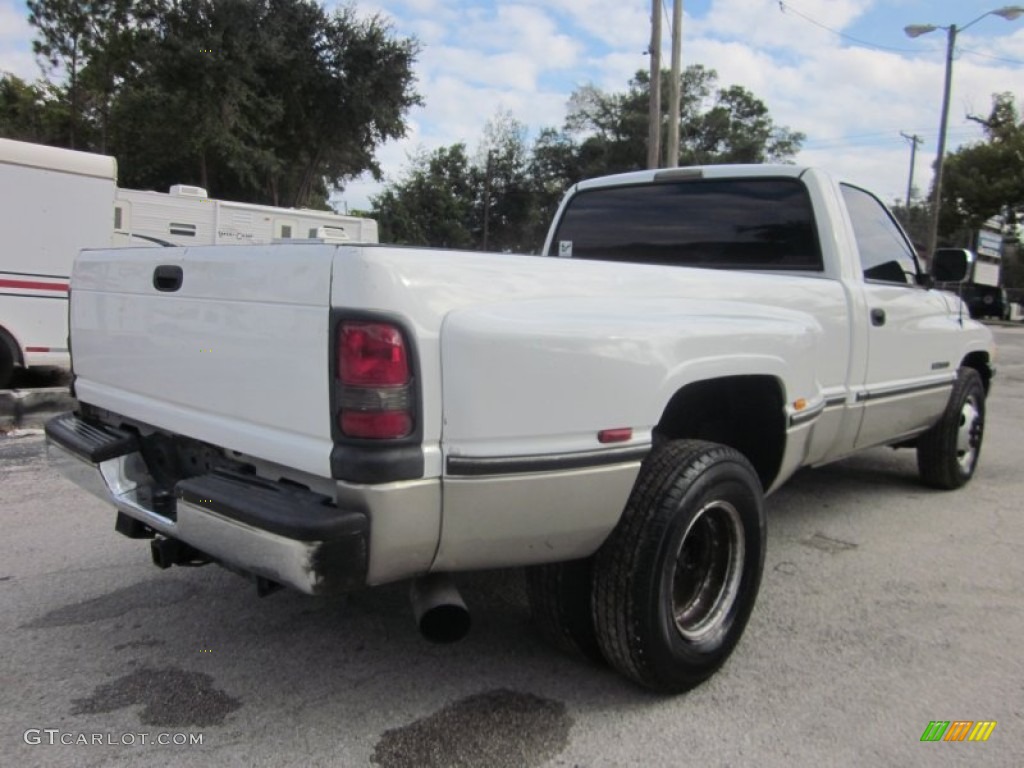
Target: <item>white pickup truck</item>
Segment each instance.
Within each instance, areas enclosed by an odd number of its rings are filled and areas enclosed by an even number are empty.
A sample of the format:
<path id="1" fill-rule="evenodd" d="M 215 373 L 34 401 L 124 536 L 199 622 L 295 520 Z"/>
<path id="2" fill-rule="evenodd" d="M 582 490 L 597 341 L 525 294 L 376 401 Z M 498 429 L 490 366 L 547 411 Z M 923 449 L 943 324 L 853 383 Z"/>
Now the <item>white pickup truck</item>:
<path id="1" fill-rule="evenodd" d="M 388 246 L 314 243 L 84 251 L 73 266 L 70 316 L 76 410 L 46 425 L 51 453 L 70 477 L 116 506 L 118 532 L 151 541 L 157 565 L 215 562 L 254 579 L 261 594 L 284 585 L 315 595 L 411 578 L 414 608 L 425 635 L 452 640 L 468 629 L 469 618 L 448 573 L 526 565 L 528 592 L 540 631 L 559 645 L 603 660 L 642 685 L 674 693 L 704 681 L 726 660 L 742 633 L 758 593 L 765 550 L 764 497 L 797 471 L 877 446 L 915 447 L 921 477 L 933 487 L 955 489 L 971 479 L 978 461 L 993 360 L 992 334 L 969 317 L 956 296 L 933 289 L 904 233 L 875 196 L 817 170 L 790 166 L 727 166 L 642 172 L 581 182 L 565 196 L 541 256 L 471 253 Z M 932 266 L 939 280 L 962 280 L 967 265 L 953 253 Z"/>

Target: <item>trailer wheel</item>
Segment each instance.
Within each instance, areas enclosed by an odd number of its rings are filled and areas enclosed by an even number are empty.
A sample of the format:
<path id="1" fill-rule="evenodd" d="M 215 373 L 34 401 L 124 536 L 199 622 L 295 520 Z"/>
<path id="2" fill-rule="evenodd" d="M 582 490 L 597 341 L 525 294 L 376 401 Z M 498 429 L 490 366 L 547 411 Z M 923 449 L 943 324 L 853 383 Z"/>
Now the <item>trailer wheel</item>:
<path id="1" fill-rule="evenodd" d="M 974 474 L 980 454 L 984 431 L 985 415 L 985 390 L 978 372 L 970 368 L 961 368 L 942 418 L 918 439 L 917 458 L 920 477 L 928 486 L 945 490 L 954 490 L 966 484 Z"/>
<path id="2" fill-rule="evenodd" d="M 5 389 L 9 388 L 12 382 L 15 365 L 15 358 L 8 344 L 2 334 L 0 334 L 0 389 Z"/>
<path id="3" fill-rule="evenodd" d="M 613 667 L 643 686 L 666 693 L 681 693 L 705 681 L 724 663 L 740 639 L 755 602 L 763 570 L 765 535 L 762 486 L 754 469 L 738 451 L 723 445 L 691 440 L 666 442 L 654 448 L 646 459 L 621 520 L 597 554 L 594 566 L 594 621 L 600 650 Z"/>
<path id="4" fill-rule="evenodd" d="M 592 661 L 603 664 L 604 660 L 597 642 L 592 613 L 592 575 L 593 557 L 580 560 L 532 566 L 526 569 L 526 587 L 533 619 L 541 636 L 554 647 L 569 654 L 582 656 Z"/>

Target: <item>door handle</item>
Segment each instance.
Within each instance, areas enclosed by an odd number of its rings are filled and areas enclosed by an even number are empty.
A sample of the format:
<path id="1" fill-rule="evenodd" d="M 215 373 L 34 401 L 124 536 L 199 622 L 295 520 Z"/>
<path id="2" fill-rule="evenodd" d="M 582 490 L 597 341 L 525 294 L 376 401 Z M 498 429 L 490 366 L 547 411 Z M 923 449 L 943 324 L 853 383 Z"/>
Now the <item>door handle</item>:
<path id="1" fill-rule="evenodd" d="M 166 292 L 173 292 L 179 290 L 183 281 L 183 271 L 181 267 L 176 265 L 160 265 L 155 268 L 153 275 L 153 286 L 157 291 Z"/>
<path id="2" fill-rule="evenodd" d="M 876 326 L 883 326 L 886 321 L 886 314 L 884 309 L 874 308 L 870 310 L 871 325 Z"/>

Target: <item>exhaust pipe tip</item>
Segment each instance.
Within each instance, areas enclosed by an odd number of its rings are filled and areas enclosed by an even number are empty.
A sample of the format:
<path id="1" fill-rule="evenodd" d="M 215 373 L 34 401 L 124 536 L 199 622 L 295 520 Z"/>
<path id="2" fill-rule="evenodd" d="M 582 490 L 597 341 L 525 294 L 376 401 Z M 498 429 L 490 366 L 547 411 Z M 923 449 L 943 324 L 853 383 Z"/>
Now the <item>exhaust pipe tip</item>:
<path id="1" fill-rule="evenodd" d="M 421 634 L 428 640 L 435 643 L 451 643 L 462 639 L 468 632 L 471 626 L 471 616 L 463 599 L 449 577 L 440 573 L 427 575 L 412 581 L 410 594 L 415 620 Z"/>

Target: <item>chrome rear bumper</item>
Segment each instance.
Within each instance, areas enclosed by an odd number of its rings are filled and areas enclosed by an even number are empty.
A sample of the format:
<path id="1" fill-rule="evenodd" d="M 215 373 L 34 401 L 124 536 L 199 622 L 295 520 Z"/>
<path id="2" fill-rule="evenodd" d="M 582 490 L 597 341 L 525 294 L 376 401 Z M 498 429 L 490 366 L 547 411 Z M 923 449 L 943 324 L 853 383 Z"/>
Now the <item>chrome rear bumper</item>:
<path id="1" fill-rule="evenodd" d="M 365 585 L 368 560 L 369 523 L 365 509 L 339 509 L 330 499 L 303 488 L 268 481 L 245 474 L 220 470 L 184 479 L 174 484 L 173 495 L 154 493 L 154 483 L 134 434 L 86 421 L 72 412 L 54 418 L 46 425 L 47 451 L 53 465 L 66 477 L 157 534 L 186 543 L 209 558 L 231 568 L 311 594 L 345 591 Z"/>

